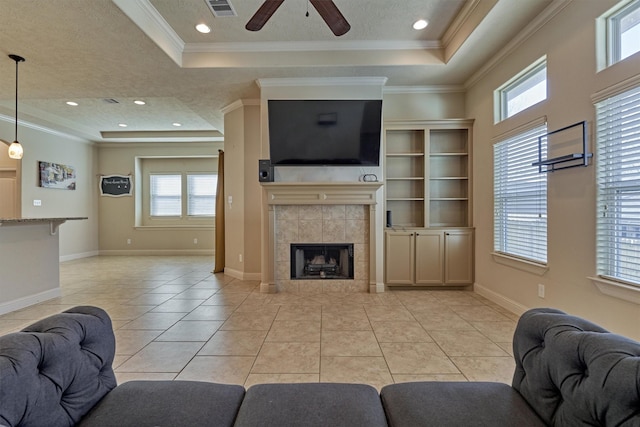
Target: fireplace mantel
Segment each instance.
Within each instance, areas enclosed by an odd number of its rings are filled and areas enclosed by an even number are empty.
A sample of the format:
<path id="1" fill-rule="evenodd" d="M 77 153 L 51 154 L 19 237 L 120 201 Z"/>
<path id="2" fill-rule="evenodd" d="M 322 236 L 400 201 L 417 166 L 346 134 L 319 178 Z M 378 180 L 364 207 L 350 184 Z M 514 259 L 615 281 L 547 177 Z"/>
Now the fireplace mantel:
<path id="1" fill-rule="evenodd" d="M 262 274 L 261 291 L 271 293 L 278 292 L 274 277 L 276 244 L 275 239 L 275 213 L 274 206 L 279 205 L 369 205 L 369 292 L 384 292 L 384 285 L 382 281 L 382 247 L 381 236 L 376 233 L 376 229 L 383 226 L 381 209 L 376 209 L 378 189 L 382 186 L 382 182 L 346 182 L 330 181 L 328 182 L 279 182 L 261 183 L 263 191 L 263 215 Z"/>

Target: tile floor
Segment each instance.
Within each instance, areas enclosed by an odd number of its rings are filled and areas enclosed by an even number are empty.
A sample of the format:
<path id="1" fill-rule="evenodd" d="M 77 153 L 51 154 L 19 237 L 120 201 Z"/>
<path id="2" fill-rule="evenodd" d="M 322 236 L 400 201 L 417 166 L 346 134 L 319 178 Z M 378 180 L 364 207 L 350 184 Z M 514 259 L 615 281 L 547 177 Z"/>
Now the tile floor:
<path id="1" fill-rule="evenodd" d="M 86 258 L 61 264 L 62 297 L 38 305 L 0 316 L 0 334 L 15 331 L 39 319 L 77 305 L 94 305 L 104 308 L 111 316 L 116 337 L 115 371 L 119 383 L 134 379 L 166 379 L 199 380 L 246 385 L 269 382 L 355 382 L 371 384 L 379 389 L 386 384 L 416 380 L 471 381 L 498 381 L 510 384 L 514 368 L 510 343 L 518 317 L 472 292 L 453 290 L 423 290 L 391 291 L 380 294 L 356 293 L 261 294 L 258 281 L 242 281 L 220 274 L 211 275 L 212 257 L 112 257 Z"/>

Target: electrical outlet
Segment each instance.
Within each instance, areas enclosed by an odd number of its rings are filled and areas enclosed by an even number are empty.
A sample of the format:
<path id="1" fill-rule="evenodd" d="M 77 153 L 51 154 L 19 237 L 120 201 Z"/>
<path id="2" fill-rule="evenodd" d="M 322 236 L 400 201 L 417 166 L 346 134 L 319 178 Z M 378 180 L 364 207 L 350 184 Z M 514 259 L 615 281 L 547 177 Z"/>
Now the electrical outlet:
<path id="1" fill-rule="evenodd" d="M 131 239 L 127 239 L 127 245 L 129 245 L 133 242 L 132 241 Z"/>
<path id="2" fill-rule="evenodd" d="M 42 206 L 42 201 L 37 199 L 34 199 L 33 202 L 33 206 Z"/>
<path id="3" fill-rule="evenodd" d="M 543 298 L 545 298 L 545 285 L 543 284 L 538 284 L 538 297 Z"/>
<path id="4" fill-rule="evenodd" d="M 242 254 L 239 254 L 239 262 L 243 262 L 243 258 Z"/>
<path id="5" fill-rule="evenodd" d="M 196 238 L 194 238 L 193 241 L 194 244 L 198 244 L 198 239 Z"/>

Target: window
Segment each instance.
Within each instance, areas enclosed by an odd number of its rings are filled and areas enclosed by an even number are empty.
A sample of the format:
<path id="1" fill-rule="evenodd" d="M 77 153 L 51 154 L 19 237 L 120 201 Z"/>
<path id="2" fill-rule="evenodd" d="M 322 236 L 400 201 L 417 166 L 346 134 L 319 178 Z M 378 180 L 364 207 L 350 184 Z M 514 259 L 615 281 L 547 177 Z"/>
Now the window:
<path id="1" fill-rule="evenodd" d="M 546 99 L 547 97 L 547 81 L 546 58 L 544 57 L 537 61 L 513 79 L 508 82 L 496 91 L 496 101 L 499 107 L 498 115 L 496 122 L 506 119 Z"/>
<path id="2" fill-rule="evenodd" d="M 215 216 L 215 208 L 217 181 L 217 175 L 206 174 L 199 174 L 197 175 L 187 175 L 188 189 L 188 193 L 187 216 Z"/>
<path id="3" fill-rule="evenodd" d="M 596 104 L 597 193 L 597 257 L 598 275 L 611 278 L 640 286 L 640 87 L 606 99 Z"/>
<path id="4" fill-rule="evenodd" d="M 182 194 L 186 193 L 186 216 L 190 217 L 215 215 L 215 202 L 217 179 L 217 174 L 186 174 L 186 192 L 183 187 L 183 174 L 150 174 L 150 216 L 155 217 L 183 217 L 183 203 Z"/>
<path id="5" fill-rule="evenodd" d="M 182 211 L 181 186 L 181 175 L 150 175 L 150 216 L 180 216 Z"/>
<path id="6" fill-rule="evenodd" d="M 547 175 L 531 165 L 538 160 L 538 139 L 546 133 L 546 125 L 539 125 L 534 128 L 494 144 L 494 248 L 495 252 L 545 264 L 547 260 Z M 542 153 L 546 158 L 546 140 L 542 138 Z"/>
<path id="7" fill-rule="evenodd" d="M 614 64 L 640 51 L 640 0 L 635 0 L 606 17 L 608 62 L 608 66 Z"/>

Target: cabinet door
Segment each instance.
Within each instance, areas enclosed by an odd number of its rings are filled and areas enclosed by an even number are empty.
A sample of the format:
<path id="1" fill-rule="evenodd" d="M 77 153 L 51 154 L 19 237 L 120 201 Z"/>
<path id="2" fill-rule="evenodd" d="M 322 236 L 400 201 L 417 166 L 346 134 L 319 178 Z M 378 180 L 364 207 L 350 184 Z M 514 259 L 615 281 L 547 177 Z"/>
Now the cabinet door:
<path id="1" fill-rule="evenodd" d="M 444 281 L 444 233 L 441 231 L 426 230 L 417 232 L 415 240 L 416 242 L 416 284 L 421 285 L 441 285 Z"/>
<path id="2" fill-rule="evenodd" d="M 385 270 L 386 278 L 385 283 L 393 285 L 412 285 L 414 282 L 414 258 L 415 254 L 414 249 L 414 233 L 407 231 L 405 232 L 385 232 Z"/>
<path id="3" fill-rule="evenodd" d="M 444 245 L 445 249 L 444 263 L 445 271 L 444 283 L 448 285 L 463 284 L 473 284 L 473 230 L 450 230 L 444 232 L 444 237 L 445 241 Z"/>

